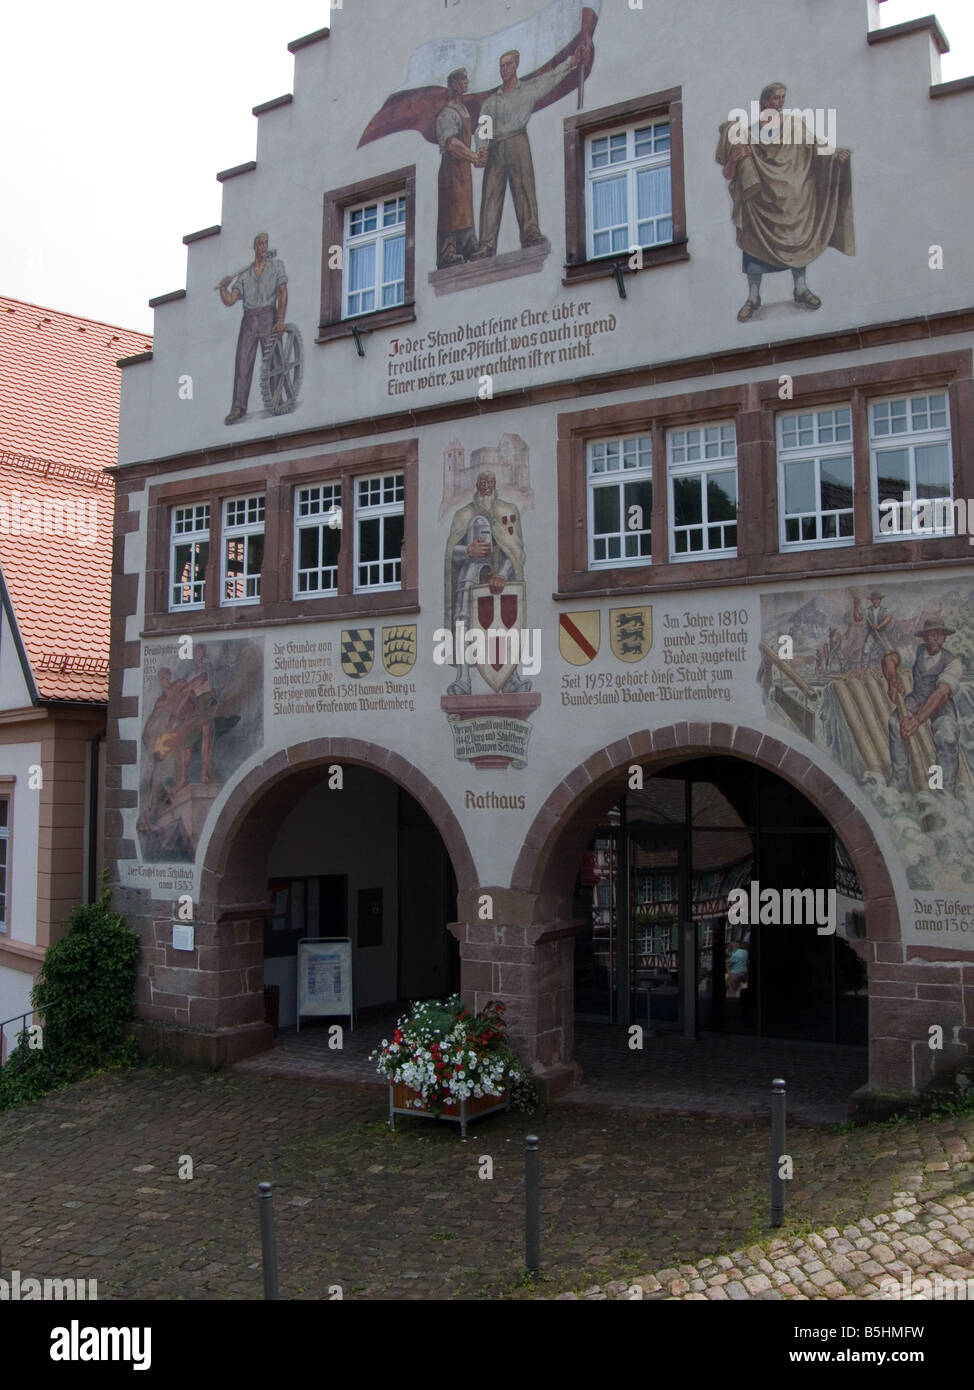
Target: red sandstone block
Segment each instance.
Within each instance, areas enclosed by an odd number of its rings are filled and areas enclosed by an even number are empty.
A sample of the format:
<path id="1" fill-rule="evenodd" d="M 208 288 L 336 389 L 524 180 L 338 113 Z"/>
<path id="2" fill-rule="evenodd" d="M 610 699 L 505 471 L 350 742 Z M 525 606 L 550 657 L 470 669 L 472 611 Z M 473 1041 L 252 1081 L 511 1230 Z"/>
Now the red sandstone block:
<path id="1" fill-rule="evenodd" d="M 481 990 L 488 990 L 493 988 L 493 976 L 491 963 L 484 961 L 474 961 L 463 959 L 461 963 L 461 972 L 462 994 L 472 991 Z"/>
<path id="2" fill-rule="evenodd" d="M 870 966 L 869 972 L 870 984 L 876 979 L 908 981 L 914 983 L 960 984 L 959 966 L 941 965 L 908 964 L 900 965 L 877 962 Z"/>
<path id="3" fill-rule="evenodd" d="M 874 1037 L 870 1040 L 869 1053 L 869 1081 L 872 1086 L 891 1089 L 913 1089 L 913 1046 L 911 1041 L 903 1039 L 881 1038 Z"/>
<path id="4" fill-rule="evenodd" d="M 917 999 L 917 985 L 902 981 L 870 980 L 869 985 L 869 995 L 870 999 L 883 997 L 911 999 Z"/>
<path id="5" fill-rule="evenodd" d="M 512 996 L 533 997 L 537 987 L 537 968 L 532 964 L 520 964 L 502 963 L 500 969 L 498 988 L 502 996 L 506 999 Z"/>
<path id="6" fill-rule="evenodd" d="M 922 1000 L 940 1000 L 960 1005 L 963 1001 L 963 992 L 960 986 L 921 984 L 917 985 L 917 997 Z"/>
<path id="7" fill-rule="evenodd" d="M 220 1001 L 212 998 L 192 998 L 189 1002 L 190 1024 L 195 1027 L 213 1028 L 217 1026 Z"/>
<path id="8" fill-rule="evenodd" d="M 933 1025 L 943 1026 L 946 1033 L 953 1025 L 961 1022 L 958 1006 L 946 1004 L 942 1001 L 893 999 L 872 996 L 870 991 L 870 1029 L 874 1039 L 908 1039 L 912 1041 L 927 1041 L 929 1027 Z"/>
<path id="9" fill-rule="evenodd" d="M 877 942 L 875 946 L 875 961 L 879 963 L 903 963 L 903 948 L 901 944 L 888 942 Z"/>

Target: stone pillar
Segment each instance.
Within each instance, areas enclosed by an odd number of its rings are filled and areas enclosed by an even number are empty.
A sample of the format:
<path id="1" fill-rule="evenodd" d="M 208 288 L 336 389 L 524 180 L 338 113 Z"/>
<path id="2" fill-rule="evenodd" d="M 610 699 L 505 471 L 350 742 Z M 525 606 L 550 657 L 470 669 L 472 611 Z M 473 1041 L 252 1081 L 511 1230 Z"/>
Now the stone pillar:
<path id="1" fill-rule="evenodd" d="M 272 1046 L 272 1030 L 264 1021 L 263 984 L 263 944 L 264 904 L 254 904 L 222 912 L 218 921 L 196 921 L 193 951 L 176 951 L 172 946 L 172 918 L 156 917 L 151 924 L 152 947 L 143 939 L 144 972 L 139 981 L 136 1034 L 141 1047 L 179 1061 L 220 1067 Z"/>
<path id="2" fill-rule="evenodd" d="M 552 1095 L 581 1083 L 581 1070 L 573 1058 L 574 1039 L 573 1024 L 574 996 L 573 967 L 575 930 L 569 922 L 536 922 L 537 896 L 507 889 L 484 888 L 474 893 L 461 893 L 458 906 L 464 920 L 449 925 L 460 944 L 462 997 L 469 1007 L 478 1012 L 493 998 L 507 1005 L 507 1020 L 513 1047 Z M 480 916 L 480 900 L 484 894 L 492 899 L 490 920 Z"/>

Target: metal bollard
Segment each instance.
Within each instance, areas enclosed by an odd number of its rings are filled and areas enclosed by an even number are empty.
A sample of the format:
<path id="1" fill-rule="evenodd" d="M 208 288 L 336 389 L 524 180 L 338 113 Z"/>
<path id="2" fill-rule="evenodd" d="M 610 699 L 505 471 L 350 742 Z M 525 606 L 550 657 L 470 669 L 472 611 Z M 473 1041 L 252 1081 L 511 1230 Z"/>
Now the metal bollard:
<path id="1" fill-rule="evenodd" d="M 262 1181 L 259 1185 L 259 1206 L 264 1290 L 264 1300 L 275 1300 L 279 1299 L 276 1241 L 272 1200 L 271 1183 Z"/>
<path id="2" fill-rule="evenodd" d="M 540 1165 L 539 1138 L 534 1135 L 527 1135 L 525 1143 L 525 1262 L 528 1275 L 536 1281 L 540 1275 Z"/>
<path id="3" fill-rule="evenodd" d="M 771 1227 L 779 1227 L 783 1223 L 785 1208 L 785 1180 L 780 1174 L 780 1161 L 786 1151 L 786 1081 L 777 1077 L 772 1081 L 771 1124 Z"/>

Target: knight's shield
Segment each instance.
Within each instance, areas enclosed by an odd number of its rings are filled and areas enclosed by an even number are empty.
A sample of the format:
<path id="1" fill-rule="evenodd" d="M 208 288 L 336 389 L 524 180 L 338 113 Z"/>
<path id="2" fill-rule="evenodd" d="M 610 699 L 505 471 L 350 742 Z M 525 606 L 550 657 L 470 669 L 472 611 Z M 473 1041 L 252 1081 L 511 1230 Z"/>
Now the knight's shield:
<path id="1" fill-rule="evenodd" d="M 507 581 L 501 594 L 493 594 L 487 584 L 476 585 L 471 590 L 468 636 L 474 636 L 480 654 L 485 655 L 485 661 L 476 663 L 478 670 L 493 691 L 498 694 L 514 674 L 521 659 L 521 633 L 524 628 L 526 587 L 523 581 Z"/>

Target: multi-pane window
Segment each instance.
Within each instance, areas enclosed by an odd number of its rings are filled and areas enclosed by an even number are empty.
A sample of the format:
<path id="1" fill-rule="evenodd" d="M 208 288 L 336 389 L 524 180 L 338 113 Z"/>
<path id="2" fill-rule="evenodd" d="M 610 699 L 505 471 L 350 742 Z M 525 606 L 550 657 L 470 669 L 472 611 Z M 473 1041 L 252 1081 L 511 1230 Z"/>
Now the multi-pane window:
<path id="1" fill-rule="evenodd" d="M 588 256 L 594 258 L 626 251 L 634 247 L 649 247 L 673 241 L 673 227 L 670 152 L 670 122 L 662 118 L 627 129 L 589 138 L 586 142 L 586 164 Z"/>
<path id="2" fill-rule="evenodd" d="M 296 557 L 294 594 L 296 598 L 338 593 L 338 569 L 342 519 L 340 482 L 298 488 L 295 501 L 295 553 Z"/>
<path id="3" fill-rule="evenodd" d="M 170 563 L 170 610 L 204 607 L 205 598 L 205 576 L 209 555 L 210 504 L 200 504 L 173 508 L 172 519 Z"/>
<path id="4" fill-rule="evenodd" d="M 400 194 L 346 210 L 344 255 L 345 277 L 344 317 L 350 317 L 405 303 L 406 197 Z"/>
<path id="5" fill-rule="evenodd" d="M 588 443 L 587 464 L 589 503 L 589 567 L 648 564 L 651 558 L 652 472 L 651 439 L 648 435 Z"/>
<path id="6" fill-rule="evenodd" d="M 8 925 L 8 876 L 9 854 L 9 815 L 10 801 L 9 797 L 0 797 L 0 933 L 6 933 Z"/>
<path id="7" fill-rule="evenodd" d="M 780 542 L 783 550 L 801 547 L 852 544 L 854 539 L 852 423 L 851 407 L 837 407 L 778 416 L 777 433 L 779 481 Z"/>
<path id="8" fill-rule="evenodd" d="M 355 590 L 400 587 L 401 579 L 404 520 L 405 477 L 402 472 L 387 475 L 355 479 Z"/>
<path id="9" fill-rule="evenodd" d="M 954 535 L 953 485 L 947 393 L 942 392 L 871 402 L 868 410 L 872 475 L 876 510 L 875 536 L 879 539 L 894 538 L 904 532 L 941 536 Z M 881 507 L 883 503 L 895 502 L 896 510 Z"/>
<path id="10" fill-rule="evenodd" d="M 667 435 L 667 467 L 670 496 L 670 558 L 676 560 L 703 556 L 728 556 L 736 553 L 738 505 L 736 427 L 732 422 L 709 426 L 672 430 Z"/>
<path id="11" fill-rule="evenodd" d="M 223 604 L 250 603 L 259 601 L 264 542 L 265 500 L 262 495 L 225 500 L 222 536 L 223 554 Z"/>

